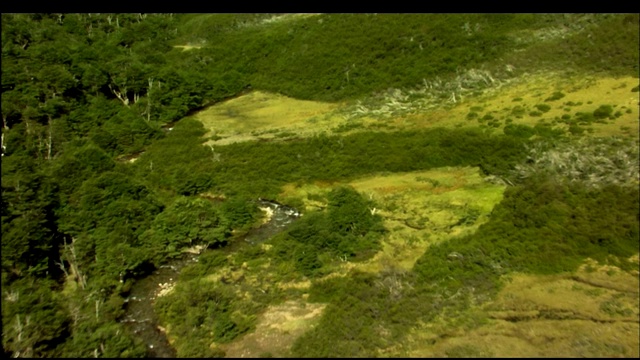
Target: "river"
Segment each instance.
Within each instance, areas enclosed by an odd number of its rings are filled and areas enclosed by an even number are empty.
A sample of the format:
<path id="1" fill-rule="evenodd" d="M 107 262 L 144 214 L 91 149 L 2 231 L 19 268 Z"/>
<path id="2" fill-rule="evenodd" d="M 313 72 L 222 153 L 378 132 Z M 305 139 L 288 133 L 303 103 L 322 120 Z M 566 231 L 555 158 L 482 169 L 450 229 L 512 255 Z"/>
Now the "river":
<path id="1" fill-rule="evenodd" d="M 160 325 L 153 304 L 160 291 L 174 286 L 183 267 L 198 260 L 199 253 L 187 253 L 182 257 L 170 261 L 146 277 L 136 280 L 132 287 L 126 302 L 125 314 L 120 322 L 125 324 L 132 332 L 146 344 L 148 352 L 148 357 L 161 358 L 176 358 L 176 350 L 169 344 L 164 330 Z M 256 245 L 265 241 L 283 230 L 291 223 L 300 216 L 299 212 L 294 208 L 269 200 L 259 199 L 258 202 L 261 209 L 267 213 L 267 221 L 258 227 L 251 230 L 242 236 L 236 237 L 223 249 L 206 249 L 202 251 L 236 251 L 239 247 Z"/>

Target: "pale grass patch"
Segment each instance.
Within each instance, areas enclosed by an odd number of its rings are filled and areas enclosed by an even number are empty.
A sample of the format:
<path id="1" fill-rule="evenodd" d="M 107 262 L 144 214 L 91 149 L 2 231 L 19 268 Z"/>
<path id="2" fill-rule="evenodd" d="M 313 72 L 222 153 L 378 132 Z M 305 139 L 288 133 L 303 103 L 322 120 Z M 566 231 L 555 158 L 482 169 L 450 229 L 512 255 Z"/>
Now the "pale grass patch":
<path id="1" fill-rule="evenodd" d="M 199 49 L 203 46 L 196 45 L 192 45 L 189 44 L 185 45 L 175 45 L 172 47 L 182 49 L 182 51 L 186 51 L 194 49 Z"/>
<path id="2" fill-rule="evenodd" d="M 330 119 L 324 117 L 340 105 L 336 104 L 294 99 L 281 95 L 258 91 L 253 91 L 247 94 L 209 107 L 193 116 L 203 123 L 208 132 L 206 136 L 216 135 L 224 138 L 216 141 L 209 141 L 208 144 L 224 145 L 235 142 L 261 139 L 273 139 L 278 133 L 287 132 L 295 133 L 296 136 L 308 136 L 329 129 Z M 322 120 L 313 122 L 307 121 L 314 118 Z"/>
<path id="3" fill-rule="evenodd" d="M 297 338 L 317 323 L 327 304 L 312 304 L 299 300 L 290 300 L 282 304 L 269 307 L 265 312 L 259 315 L 255 331 L 245 335 L 230 344 L 218 346 L 226 351 L 226 357 L 258 357 L 268 352 L 275 357 L 281 357 L 286 355 L 290 347 Z"/>
<path id="4" fill-rule="evenodd" d="M 302 280 L 304 281 L 283 282 L 277 283 L 277 287 L 283 290 L 291 289 L 306 290 L 310 288 L 311 286 L 311 281 L 309 280 Z"/>

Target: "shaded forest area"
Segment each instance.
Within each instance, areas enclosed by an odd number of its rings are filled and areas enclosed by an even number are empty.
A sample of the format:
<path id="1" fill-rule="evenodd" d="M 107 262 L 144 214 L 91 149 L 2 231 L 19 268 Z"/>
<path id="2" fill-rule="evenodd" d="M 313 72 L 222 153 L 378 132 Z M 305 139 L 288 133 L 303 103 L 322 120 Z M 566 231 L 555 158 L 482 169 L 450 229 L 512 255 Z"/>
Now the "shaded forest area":
<path id="1" fill-rule="evenodd" d="M 507 60 L 523 70 L 571 66 L 576 71 L 638 75 L 638 14 L 577 16 L 585 31 L 541 44 L 514 39 L 514 30 L 535 30 L 576 20 L 562 15 L 434 15 L 365 15 L 327 14 L 286 22 L 265 22 L 272 14 L 204 15 L 176 14 L 2 14 L 2 314 L 4 354 L 11 357 L 146 357 L 146 347 L 117 320 L 124 314 L 124 299 L 137 277 L 143 276 L 192 245 L 222 246 L 255 224 L 261 214 L 254 200 L 259 197 L 275 198 L 285 183 L 343 180 L 374 173 L 411 171 L 447 166 L 479 166 L 485 174 L 505 177 L 513 183 L 488 223 L 473 235 L 431 248 L 406 277 L 414 286 L 392 299 L 366 274 L 313 284 L 310 300 L 330 303 L 320 326 L 302 337 L 292 349 L 295 356 L 365 356 L 400 336 L 419 319 L 427 319 L 443 309 L 433 285 L 448 274 L 456 279 L 439 285 L 448 292 L 472 287 L 494 289 L 500 273 L 513 270 L 545 273 L 569 270 L 586 256 L 617 262 L 616 257 L 631 256 L 638 248 L 638 189 L 614 185 L 595 188 L 562 182 L 542 175 L 519 179 L 514 174 L 517 165 L 527 161 L 527 147 L 536 141 L 567 141 L 567 134 L 538 127 L 496 134 L 475 128 L 365 132 L 343 136 L 324 135 L 284 142 L 240 143 L 212 148 L 203 146 L 205 129 L 188 114 L 251 88 L 280 93 L 295 98 L 332 101 L 351 99 L 392 88 L 416 86 L 426 78 L 454 76 L 458 71 L 473 67 L 502 68 Z M 375 216 L 368 216 L 367 201 L 349 188 L 332 192 L 329 211 L 309 216 L 273 241 L 283 261 L 293 261 L 296 272 L 311 279 L 323 272 L 323 254 L 349 254 L 355 261 L 378 250 L 380 236 L 385 230 Z M 219 317 L 202 328 L 227 342 L 250 330 L 254 320 Z M 219 307 L 200 309 L 209 302 L 194 303 L 200 291 L 207 300 L 219 290 L 194 287 L 186 292 L 193 317 L 223 313 L 235 304 L 230 295 L 222 293 Z M 202 345 L 178 344 L 179 356 L 221 356 Z M 161 316 L 181 324 L 171 304 L 159 304 Z M 382 338 L 368 330 L 373 323 L 385 323 L 392 331 Z M 212 202 L 197 195 L 207 191 L 226 195 L 224 202 Z M 189 43 L 202 47 L 184 52 L 173 46 Z M 451 251 L 460 253 L 465 261 L 446 261 Z M 133 165 L 122 160 L 143 152 Z M 194 324 L 187 323 L 177 330 L 186 334 Z M 263 305 L 278 301 L 278 296 L 264 299 Z M 171 132 L 163 129 L 177 120 Z"/>

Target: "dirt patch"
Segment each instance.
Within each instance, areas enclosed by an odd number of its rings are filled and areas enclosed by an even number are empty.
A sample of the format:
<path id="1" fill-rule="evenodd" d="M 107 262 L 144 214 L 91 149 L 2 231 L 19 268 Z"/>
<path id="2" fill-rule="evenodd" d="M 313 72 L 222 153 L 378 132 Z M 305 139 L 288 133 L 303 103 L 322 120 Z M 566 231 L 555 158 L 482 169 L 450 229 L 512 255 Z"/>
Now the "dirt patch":
<path id="1" fill-rule="evenodd" d="M 322 304 L 307 304 L 302 301 L 288 301 L 280 305 L 270 307 L 260 316 L 255 331 L 230 344 L 219 347 L 226 351 L 226 356 L 240 358 L 265 356 L 269 354 L 274 357 L 281 357 L 286 356 L 288 350 L 295 340 L 307 330 L 315 325 L 326 305 Z"/>

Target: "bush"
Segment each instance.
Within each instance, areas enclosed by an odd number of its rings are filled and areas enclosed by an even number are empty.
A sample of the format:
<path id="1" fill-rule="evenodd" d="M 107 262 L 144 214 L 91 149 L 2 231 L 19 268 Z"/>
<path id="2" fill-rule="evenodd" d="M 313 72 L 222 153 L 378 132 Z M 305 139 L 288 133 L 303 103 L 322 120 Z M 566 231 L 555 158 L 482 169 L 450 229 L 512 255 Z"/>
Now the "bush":
<path id="1" fill-rule="evenodd" d="M 484 115 L 481 119 L 482 121 L 493 120 L 494 118 L 492 114 L 488 113 Z"/>
<path id="2" fill-rule="evenodd" d="M 581 135 L 583 132 L 584 134 L 585 129 L 577 125 L 570 125 L 569 130 L 569 132 L 573 135 Z"/>
<path id="3" fill-rule="evenodd" d="M 559 91 L 555 91 L 551 96 L 544 100 L 546 101 L 544 102 L 548 102 L 558 100 L 566 96 L 565 95 L 565 94 Z"/>
<path id="4" fill-rule="evenodd" d="M 512 109 L 511 113 L 515 116 L 518 117 L 522 117 L 526 112 L 526 110 L 521 106 L 516 106 Z"/>
<path id="5" fill-rule="evenodd" d="M 589 113 L 577 112 L 575 115 L 575 119 L 580 123 L 583 125 L 587 125 L 596 120 L 596 119 L 593 113 Z"/>
<path id="6" fill-rule="evenodd" d="M 549 105 L 545 104 L 538 104 L 534 106 L 541 112 L 544 113 L 548 112 L 551 108 Z"/>
<path id="7" fill-rule="evenodd" d="M 601 119 L 610 118 L 613 112 L 613 107 L 610 105 L 601 105 L 600 107 L 593 111 L 593 116 L 597 119 Z"/>

